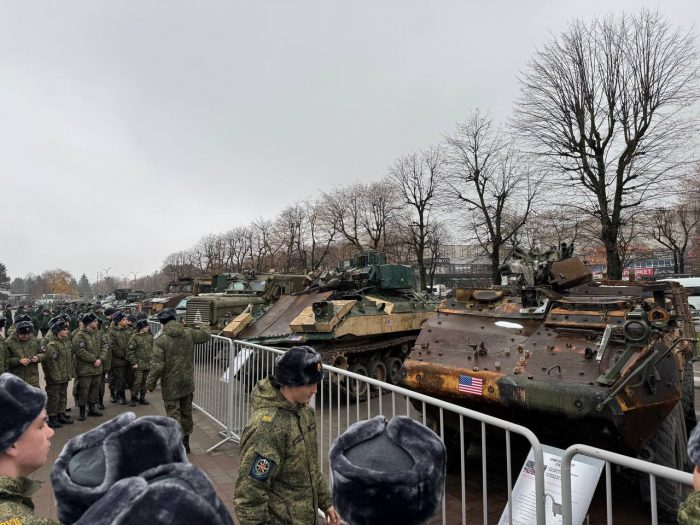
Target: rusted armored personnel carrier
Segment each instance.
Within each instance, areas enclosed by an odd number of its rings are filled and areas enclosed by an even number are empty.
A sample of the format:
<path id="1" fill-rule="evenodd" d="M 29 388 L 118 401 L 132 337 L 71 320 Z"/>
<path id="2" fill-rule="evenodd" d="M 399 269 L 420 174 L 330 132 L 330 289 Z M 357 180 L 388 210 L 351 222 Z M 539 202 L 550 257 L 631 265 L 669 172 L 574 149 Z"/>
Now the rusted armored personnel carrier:
<path id="1" fill-rule="evenodd" d="M 687 434 L 695 423 L 692 362 L 695 352 L 695 334 L 684 288 L 672 282 L 593 281 L 587 267 L 564 246 L 564 253 L 518 254 L 518 259 L 502 268 L 502 273 L 518 280 L 515 285 L 481 289 L 457 289 L 455 296 L 442 302 L 435 317 L 427 321 L 402 369 L 402 386 L 529 427 L 545 443 L 566 447 L 575 443 L 585 443 L 633 455 L 677 469 L 685 467 Z M 679 485 L 657 479 L 659 508 L 667 516 L 674 515 L 682 495 Z M 445 421 L 447 426 L 459 428 L 456 421 Z M 641 485 L 648 484 L 648 476 L 642 476 Z"/>
<path id="2" fill-rule="evenodd" d="M 221 330 L 235 317 L 247 309 L 253 313 L 283 296 L 304 289 L 305 275 L 269 273 L 257 273 L 248 271 L 242 274 L 236 274 L 232 275 L 224 292 L 203 294 L 196 296 L 187 297 L 186 315 L 185 324 L 200 323 L 209 323 L 214 329 Z"/>
<path id="3" fill-rule="evenodd" d="M 413 345 L 424 321 L 435 314 L 435 305 L 425 296 L 415 291 L 415 278 L 412 267 L 385 263 L 384 255 L 377 251 L 368 251 L 345 263 L 338 271 L 312 274 L 309 279 L 310 284 L 302 293 L 282 298 L 258 319 L 249 314 L 240 315 L 230 326 L 229 336 L 261 344 L 282 348 L 298 345 L 310 345 L 320 352 L 324 362 L 359 374 L 394 383 L 398 382 L 401 364 Z"/>

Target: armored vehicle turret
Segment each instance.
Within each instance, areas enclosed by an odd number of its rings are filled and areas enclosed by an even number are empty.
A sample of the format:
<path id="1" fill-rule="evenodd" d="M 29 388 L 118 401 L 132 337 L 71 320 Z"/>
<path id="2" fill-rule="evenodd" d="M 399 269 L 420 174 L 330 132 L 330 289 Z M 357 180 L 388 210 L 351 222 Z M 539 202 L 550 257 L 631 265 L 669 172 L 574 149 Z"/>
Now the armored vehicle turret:
<path id="1" fill-rule="evenodd" d="M 672 282 L 593 281 L 587 268 L 565 245 L 562 250 L 528 254 L 516 251 L 514 260 L 501 268 L 507 284 L 486 289 L 457 289 L 454 297 L 444 300 L 421 332 L 401 372 L 402 386 L 529 427 L 545 443 L 566 447 L 575 443 L 584 443 L 640 457 L 680 470 L 685 467 L 687 434 L 695 423 L 692 362 L 695 352 L 695 333 L 684 288 Z M 657 479 L 659 508 L 666 516 L 674 515 L 682 496 L 680 485 Z M 649 499 L 648 475 L 640 478 L 643 498 Z M 458 422 L 447 420 L 444 425 L 458 429 Z"/>

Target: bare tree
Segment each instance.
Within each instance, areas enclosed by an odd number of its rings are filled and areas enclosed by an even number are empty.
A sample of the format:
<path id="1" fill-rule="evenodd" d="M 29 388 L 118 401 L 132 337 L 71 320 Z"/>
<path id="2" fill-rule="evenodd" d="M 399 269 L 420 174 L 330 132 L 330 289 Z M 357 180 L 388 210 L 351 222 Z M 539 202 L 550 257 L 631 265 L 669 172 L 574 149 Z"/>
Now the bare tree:
<path id="1" fill-rule="evenodd" d="M 674 273 L 685 273 L 685 258 L 690 240 L 696 227 L 700 224 L 700 204 L 696 201 L 688 204 L 679 204 L 670 208 L 657 209 L 653 214 L 651 220 L 652 224 L 651 231 L 652 236 L 657 242 L 671 251 L 673 259 Z"/>
<path id="2" fill-rule="evenodd" d="M 598 18 L 587 24 L 579 20 L 573 21 L 566 32 L 555 38 L 534 55 L 521 79 L 521 95 L 516 104 L 515 128 L 534 152 L 549 162 L 566 186 L 574 204 L 596 217 L 601 223 L 600 238 L 605 248 L 609 276 L 616 279 L 621 277 L 623 257 L 618 240 L 626 211 L 654 198 L 667 187 L 663 184 L 690 158 L 687 143 L 697 122 L 683 110 L 698 99 L 696 54 L 693 34 L 672 28 L 662 15 L 644 10 L 636 15 Z"/>
<path id="3" fill-rule="evenodd" d="M 330 193 L 323 195 L 329 213 L 337 229 L 346 241 L 358 250 L 362 250 L 363 246 L 361 238 L 362 217 L 363 207 L 362 201 L 364 193 L 364 189 L 361 184 L 357 183 L 352 185 L 339 187 Z"/>
<path id="4" fill-rule="evenodd" d="M 438 220 L 434 220 L 428 225 L 427 250 L 429 257 L 429 262 L 427 268 L 427 278 L 431 289 L 434 285 L 434 279 L 439 263 L 440 249 L 450 240 L 450 234 L 444 222 Z"/>
<path id="5" fill-rule="evenodd" d="M 248 240 L 250 236 L 248 227 L 244 227 L 238 226 L 223 234 L 223 239 L 226 249 L 226 262 L 225 266 L 227 270 L 237 272 L 242 272 L 245 265 L 246 256 L 249 251 Z"/>
<path id="6" fill-rule="evenodd" d="M 331 248 L 338 234 L 337 223 L 331 214 L 326 213 L 326 207 L 324 202 L 320 201 L 307 203 L 307 215 L 306 213 L 308 236 L 308 250 L 304 252 L 304 258 L 305 268 L 311 270 L 315 270 L 321 267 L 327 259 Z"/>
<path id="7" fill-rule="evenodd" d="M 471 114 L 465 122 L 458 124 L 455 134 L 447 139 L 450 171 L 448 176 L 449 196 L 460 204 L 466 205 L 473 234 L 478 243 L 491 260 L 492 279 L 494 283 L 500 282 L 499 267 L 502 261 L 502 249 L 526 223 L 542 179 L 537 176 L 525 159 L 506 146 L 499 130 L 494 129 L 490 116 L 477 111 Z"/>
<path id="8" fill-rule="evenodd" d="M 425 256 L 430 224 L 433 217 L 431 213 L 436 204 L 436 196 L 445 175 L 445 158 L 442 149 L 437 146 L 417 153 L 407 155 L 398 159 L 390 169 L 390 177 L 411 213 L 409 223 L 406 227 L 408 235 L 418 267 L 421 290 L 427 286 Z"/>

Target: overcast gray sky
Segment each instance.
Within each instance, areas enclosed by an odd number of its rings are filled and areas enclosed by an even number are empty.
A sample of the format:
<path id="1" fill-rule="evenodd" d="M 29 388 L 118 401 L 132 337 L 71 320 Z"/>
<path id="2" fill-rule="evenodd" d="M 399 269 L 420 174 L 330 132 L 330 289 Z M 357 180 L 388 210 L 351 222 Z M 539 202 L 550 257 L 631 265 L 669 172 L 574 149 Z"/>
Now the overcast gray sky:
<path id="1" fill-rule="evenodd" d="M 509 117 L 518 88 L 516 78 L 534 49 L 565 28 L 568 18 L 659 7 L 673 23 L 689 28 L 700 21 L 700 4 L 697 0 L 564 2 L 558 1 L 308 1 L 54 1 L 3 1 L 0 22 L 0 211 L 0 259 L 13 277 L 60 267 L 94 281 L 98 270 L 111 266 L 110 276 L 156 271 L 167 254 L 193 245 L 203 234 L 224 231 L 262 216 L 273 217 L 286 205 L 345 182 L 379 180 L 396 157 L 439 142 L 468 111 L 480 106 L 501 119 Z"/>

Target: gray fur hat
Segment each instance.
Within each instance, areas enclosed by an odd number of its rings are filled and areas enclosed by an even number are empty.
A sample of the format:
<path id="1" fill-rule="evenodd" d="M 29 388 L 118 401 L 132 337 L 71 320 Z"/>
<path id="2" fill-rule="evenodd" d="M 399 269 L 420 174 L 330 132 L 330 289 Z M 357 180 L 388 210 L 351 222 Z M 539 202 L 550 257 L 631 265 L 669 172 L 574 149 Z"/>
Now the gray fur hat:
<path id="1" fill-rule="evenodd" d="M 89 507 L 107 493 L 116 482 L 122 479 L 137 476 L 150 469 L 168 463 L 188 463 L 182 442 L 178 423 L 172 419 L 160 416 L 145 416 L 137 419 L 133 412 L 126 412 L 83 434 L 77 436 L 67 442 L 53 466 L 51 480 L 55 495 L 59 520 L 63 523 L 75 523 Z"/>
<path id="2" fill-rule="evenodd" d="M 434 432 L 411 418 L 400 416 L 387 421 L 383 415 L 372 419 L 355 423 L 336 439 L 330 451 L 330 459 L 333 476 L 333 503 L 341 517 L 351 525 L 411 525 L 425 523 L 437 512 L 443 499 L 445 478 L 446 450 L 444 444 Z"/>
<path id="3" fill-rule="evenodd" d="M 136 477 L 125 478 L 115 483 L 106 494 L 86 511 L 75 525 L 129 525 L 135 523 L 147 523 L 151 525 L 189 525 L 193 524 L 232 525 L 233 521 L 223 502 L 218 497 L 209 479 L 197 466 L 185 463 L 170 463 L 147 470 Z"/>
<path id="4" fill-rule="evenodd" d="M 46 403 L 46 394 L 41 389 L 31 386 L 15 375 L 10 373 L 3 373 L 0 377 L 0 424 L 0 453 L 11 447 L 20 437 L 40 414 Z"/>
<path id="5" fill-rule="evenodd" d="M 694 465 L 700 466 L 700 423 L 695 426 L 695 427 L 692 431 L 688 440 L 688 444 L 687 448 L 688 454 Z"/>

